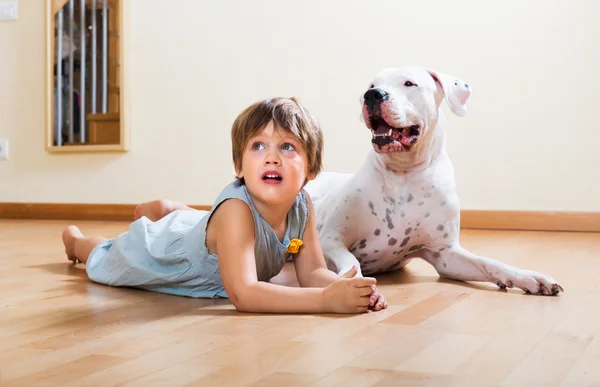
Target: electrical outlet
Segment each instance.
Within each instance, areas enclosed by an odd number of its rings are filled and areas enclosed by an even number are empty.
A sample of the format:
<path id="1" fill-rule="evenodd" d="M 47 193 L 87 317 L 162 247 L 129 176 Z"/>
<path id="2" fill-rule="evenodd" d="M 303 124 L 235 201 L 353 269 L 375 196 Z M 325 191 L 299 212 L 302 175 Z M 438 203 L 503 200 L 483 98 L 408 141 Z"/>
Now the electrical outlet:
<path id="1" fill-rule="evenodd" d="M 8 159 L 9 153 L 8 154 L 9 150 L 8 145 L 9 145 L 8 140 L 4 139 L 0 139 L 0 160 L 3 160 Z"/>
<path id="2" fill-rule="evenodd" d="M 15 20 L 17 19 L 18 7 L 17 2 L 12 1 L 14 2 L 0 2 L 0 20 Z"/>

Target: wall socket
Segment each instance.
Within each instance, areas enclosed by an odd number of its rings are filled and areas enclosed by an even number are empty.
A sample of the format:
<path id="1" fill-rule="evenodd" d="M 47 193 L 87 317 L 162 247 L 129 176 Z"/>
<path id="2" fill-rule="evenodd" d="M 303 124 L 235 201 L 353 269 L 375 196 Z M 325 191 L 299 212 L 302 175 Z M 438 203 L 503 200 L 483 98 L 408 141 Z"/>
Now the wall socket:
<path id="1" fill-rule="evenodd" d="M 4 2 L 0 2 L 0 21 L 4 21 L 15 20 L 17 19 L 18 9 L 18 3 L 14 1 L 10 2 L 6 2 L 2 1 Z"/>
<path id="2" fill-rule="evenodd" d="M 9 144 L 7 139 L 0 139 L 0 160 L 4 160 L 8 159 L 9 153 Z"/>

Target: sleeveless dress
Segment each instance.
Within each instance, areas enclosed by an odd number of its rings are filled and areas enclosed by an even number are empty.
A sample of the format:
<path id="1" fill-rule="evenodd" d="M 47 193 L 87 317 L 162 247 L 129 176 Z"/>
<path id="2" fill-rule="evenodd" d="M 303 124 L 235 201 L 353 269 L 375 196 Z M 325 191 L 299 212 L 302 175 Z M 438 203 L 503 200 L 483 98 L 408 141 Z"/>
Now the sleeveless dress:
<path id="1" fill-rule="evenodd" d="M 299 193 L 287 215 L 287 225 L 283 242 L 279 241 L 274 230 L 261 216 L 255 206 L 245 186 L 236 180 L 225 187 L 215 201 L 210 211 L 196 211 L 176 210 L 154 223 L 144 216 L 130 224 L 128 231 L 112 239 L 107 239 L 95 247 L 90 254 L 86 266 L 87 274 L 92 281 L 113 286 L 131 287 L 169 294 L 199 298 L 228 298 L 219 269 L 217 254 L 210 254 L 206 245 L 206 227 L 211 216 L 221 203 L 229 199 L 240 199 L 248 205 L 253 215 L 255 230 L 255 244 L 254 249 L 258 280 L 266 282 L 278 274 L 291 255 L 287 250 L 293 237 L 301 240 L 309 217 L 307 195 L 304 189 Z"/>

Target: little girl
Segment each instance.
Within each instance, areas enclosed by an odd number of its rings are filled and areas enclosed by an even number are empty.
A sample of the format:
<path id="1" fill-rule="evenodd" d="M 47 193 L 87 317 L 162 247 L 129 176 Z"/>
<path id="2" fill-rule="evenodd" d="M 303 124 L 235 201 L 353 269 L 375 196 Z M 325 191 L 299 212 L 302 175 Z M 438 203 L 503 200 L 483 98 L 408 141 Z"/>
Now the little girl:
<path id="1" fill-rule="evenodd" d="M 141 216 L 131 224 L 128 231 L 115 238 L 85 237 L 76 226 L 68 226 L 62 234 L 66 253 L 71 261 L 85 263 L 88 276 L 92 281 L 113 286 L 124 286 L 177 295 L 207 298 L 228 297 L 237 310 L 249 312 L 302 313 L 356 313 L 387 308 L 387 301 L 378 293 L 375 278 L 355 277 L 357 271 L 355 267 L 341 276 L 327 269 L 318 238 L 312 201 L 303 188 L 308 181 L 314 179 L 321 169 L 323 138 L 319 125 L 295 99 L 275 98 L 258 102 L 245 109 L 234 121 L 231 134 L 233 158 L 237 179 L 224 188 L 209 211 L 197 211 L 177 203 L 159 216 Z M 300 288 L 281 286 L 269 282 L 292 256 Z"/>

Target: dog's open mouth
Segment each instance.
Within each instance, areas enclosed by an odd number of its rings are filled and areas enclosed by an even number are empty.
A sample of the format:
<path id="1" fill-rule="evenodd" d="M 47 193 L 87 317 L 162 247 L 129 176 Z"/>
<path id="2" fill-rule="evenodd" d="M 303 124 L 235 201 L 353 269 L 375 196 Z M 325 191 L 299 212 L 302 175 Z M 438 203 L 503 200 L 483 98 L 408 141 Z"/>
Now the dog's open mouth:
<path id="1" fill-rule="evenodd" d="M 420 135 L 420 126 L 416 124 L 411 125 L 407 127 L 394 127 L 390 125 L 378 114 L 371 114 L 369 117 L 369 124 L 372 134 L 372 144 L 376 152 L 383 153 L 409 151 L 417 141 Z"/>

